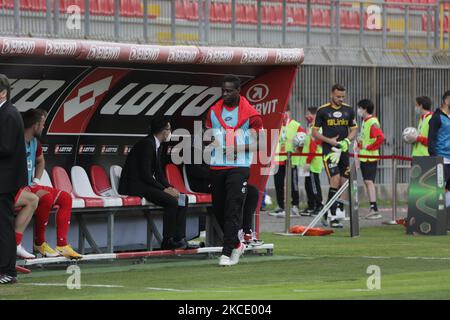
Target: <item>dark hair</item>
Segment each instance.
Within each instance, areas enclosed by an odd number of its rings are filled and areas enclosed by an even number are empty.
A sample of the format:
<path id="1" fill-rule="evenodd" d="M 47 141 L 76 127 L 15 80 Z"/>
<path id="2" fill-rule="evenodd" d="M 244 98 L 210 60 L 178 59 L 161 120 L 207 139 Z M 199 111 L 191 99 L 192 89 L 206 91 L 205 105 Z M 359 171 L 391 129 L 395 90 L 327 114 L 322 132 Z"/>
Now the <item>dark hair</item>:
<path id="1" fill-rule="evenodd" d="M 362 99 L 364 100 L 360 100 L 357 104 L 359 108 L 360 107 L 365 110 L 370 114 L 373 114 L 374 110 L 374 106 L 373 102 L 369 99 Z"/>
<path id="2" fill-rule="evenodd" d="M 450 96 L 450 90 L 447 90 L 444 94 L 442 98 L 443 103 L 445 99 Z"/>
<path id="3" fill-rule="evenodd" d="M 307 109 L 311 114 L 315 115 L 317 113 L 318 107 L 308 107 Z"/>
<path id="4" fill-rule="evenodd" d="M 7 90 L 7 100 L 10 100 L 10 93 L 11 89 L 9 80 L 7 76 L 3 74 L 0 74 L 0 92 L 4 90 Z"/>
<path id="5" fill-rule="evenodd" d="M 22 112 L 22 117 L 24 124 L 24 128 L 26 129 L 30 128 L 34 125 L 40 122 L 42 118 L 42 114 L 35 109 L 30 109 L 23 113 Z"/>
<path id="6" fill-rule="evenodd" d="M 422 106 L 423 108 L 424 109 L 429 111 L 431 108 L 432 102 L 430 98 L 426 96 L 418 96 L 420 97 L 416 97 L 416 100 L 417 104 Z M 445 101 L 445 98 L 444 99 Z"/>
<path id="7" fill-rule="evenodd" d="M 150 134 L 154 135 L 159 133 L 163 131 L 170 122 L 170 117 L 166 116 L 156 116 L 152 118 L 149 130 Z"/>
<path id="8" fill-rule="evenodd" d="M 41 116 L 42 117 L 47 117 L 48 113 L 46 110 L 42 109 L 38 109 L 40 108 L 34 110 L 39 113 Z"/>
<path id="9" fill-rule="evenodd" d="M 239 89 L 241 85 L 240 79 L 237 76 L 233 75 L 225 75 L 223 79 L 222 83 L 230 82 L 234 84 L 235 89 Z"/>
<path id="10" fill-rule="evenodd" d="M 335 84 L 332 86 L 332 90 L 330 91 L 334 92 L 336 90 L 340 91 L 344 91 L 346 90 L 344 86 L 340 84 Z"/>

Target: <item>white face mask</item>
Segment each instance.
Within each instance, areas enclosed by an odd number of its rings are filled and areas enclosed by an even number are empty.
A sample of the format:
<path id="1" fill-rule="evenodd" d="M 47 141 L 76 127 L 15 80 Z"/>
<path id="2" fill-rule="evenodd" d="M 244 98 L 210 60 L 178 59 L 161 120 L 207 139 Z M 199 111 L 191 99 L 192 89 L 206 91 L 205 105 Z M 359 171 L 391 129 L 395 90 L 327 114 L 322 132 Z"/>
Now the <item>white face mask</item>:
<path id="1" fill-rule="evenodd" d="M 415 108 L 415 112 L 417 115 L 421 115 L 421 108 L 417 107 Z"/>
<path id="2" fill-rule="evenodd" d="M 364 116 L 364 110 L 359 108 L 357 111 L 358 116 L 363 118 Z"/>
<path id="3" fill-rule="evenodd" d="M 170 131 L 169 134 L 166 139 L 165 142 L 169 142 L 171 139 L 172 134 Z"/>

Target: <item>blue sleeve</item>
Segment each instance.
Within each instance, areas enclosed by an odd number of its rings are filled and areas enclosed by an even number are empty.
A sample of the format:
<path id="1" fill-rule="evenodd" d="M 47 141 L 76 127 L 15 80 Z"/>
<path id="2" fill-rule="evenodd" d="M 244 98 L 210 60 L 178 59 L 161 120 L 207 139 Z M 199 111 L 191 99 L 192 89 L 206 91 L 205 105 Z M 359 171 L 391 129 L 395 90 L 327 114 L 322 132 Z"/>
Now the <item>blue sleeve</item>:
<path id="1" fill-rule="evenodd" d="M 437 142 L 437 138 L 438 132 L 441 126 L 441 121 L 439 112 L 435 112 L 430 120 L 429 124 L 428 141 L 428 151 L 431 157 L 432 156 L 437 156 L 436 146 Z"/>

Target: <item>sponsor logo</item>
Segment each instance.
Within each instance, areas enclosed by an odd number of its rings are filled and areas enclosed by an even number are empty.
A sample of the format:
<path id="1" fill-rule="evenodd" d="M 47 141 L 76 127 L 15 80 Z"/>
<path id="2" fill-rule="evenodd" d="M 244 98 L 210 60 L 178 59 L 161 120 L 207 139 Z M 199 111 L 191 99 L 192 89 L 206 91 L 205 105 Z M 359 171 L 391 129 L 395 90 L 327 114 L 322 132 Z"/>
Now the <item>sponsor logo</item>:
<path id="1" fill-rule="evenodd" d="M 256 84 L 249 88 L 247 92 L 246 97 L 250 102 L 259 102 L 265 99 L 269 94 L 269 89 L 267 85 L 263 84 L 259 83 L 261 84 Z"/>
<path id="2" fill-rule="evenodd" d="M 102 145 L 101 152 L 101 154 L 117 154 L 118 152 L 119 146 L 117 145 Z"/>
<path id="3" fill-rule="evenodd" d="M 197 51 L 186 49 L 176 48 L 178 49 L 170 49 L 169 54 L 167 61 L 167 62 L 184 63 L 190 62 L 194 62 L 197 56 Z"/>
<path id="4" fill-rule="evenodd" d="M 103 46 L 93 45 L 92 47 L 91 45 L 89 52 L 87 56 L 87 59 L 100 60 L 117 60 L 119 57 L 121 49 L 120 47 L 107 46 Z"/>
<path id="5" fill-rule="evenodd" d="M 43 154 L 48 154 L 49 145 L 47 144 L 43 144 L 41 145 Z"/>
<path id="6" fill-rule="evenodd" d="M 94 154 L 96 150 L 96 145 L 80 145 L 79 147 L 78 154 Z"/>
<path id="7" fill-rule="evenodd" d="M 31 40 L 17 40 L 5 39 L 3 43 L 2 54 L 33 54 L 35 50 L 36 45 L 35 41 Z"/>
<path id="8" fill-rule="evenodd" d="M 55 145 L 55 149 L 54 154 L 72 154 L 73 149 L 73 145 L 67 145 L 63 144 L 65 145 Z"/>
<path id="9" fill-rule="evenodd" d="M 253 51 L 248 50 L 244 50 L 241 60 L 241 64 L 249 64 L 260 63 L 264 63 L 267 61 L 268 57 L 268 51 L 266 50 L 251 50 Z"/>
<path id="10" fill-rule="evenodd" d="M 198 116 L 202 114 L 215 102 L 222 96 L 221 87 L 194 86 L 174 84 L 176 85 L 160 84 L 148 84 L 130 83 L 109 99 L 101 109 L 100 114 L 106 114 L 111 115 L 115 114 L 124 115 L 133 115 L 144 114 L 148 116 L 153 116 L 160 108 L 168 107 L 167 111 L 163 114 L 170 116 L 174 114 L 180 107 L 184 106 L 181 116 Z M 180 96 L 176 101 L 171 100 L 171 96 Z"/>
<path id="11" fill-rule="evenodd" d="M 292 63 L 301 61 L 302 56 L 302 52 L 298 50 L 278 50 L 276 54 L 275 64 L 284 63 Z"/>
<path id="12" fill-rule="evenodd" d="M 128 155 L 131 151 L 133 147 L 133 145 L 126 145 L 124 146 L 123 155 Z"/>
<path id="13" fill-rule="evenodd" d="M 202 62 L 205 63 L 224 63 L 231 62 L 234 56 L 234 52 L 230 50 L 209 50 L 205 56 Z"/>
<path id="14" fill-rule="evenodd" d="M 131 49 L 129 57 L 130 62 L 131 61 L 156 61 L 158 58 L 160 53 L 160 49 L 158 48 L 147 47 L 141 46 L 142 47 L 133 46 Z"/>
<path id="15" fill-rule="evenodd" d="M 337 111 L 333 113 L 333 116 L 336 118 L 341 118 L 342 117 L 342 113 L 338 111 Z"/>
<path id="16" fill-rule="evenodd" d="M 63 41 L 65 42 L 59 41 L 58 42 L 52 41 L 46 41 L 46 44 L 45 55 L 52 55 L 69 56 L 74 55 L 76 52 L 77 46 L 76 42 L 68 41 Z"/>

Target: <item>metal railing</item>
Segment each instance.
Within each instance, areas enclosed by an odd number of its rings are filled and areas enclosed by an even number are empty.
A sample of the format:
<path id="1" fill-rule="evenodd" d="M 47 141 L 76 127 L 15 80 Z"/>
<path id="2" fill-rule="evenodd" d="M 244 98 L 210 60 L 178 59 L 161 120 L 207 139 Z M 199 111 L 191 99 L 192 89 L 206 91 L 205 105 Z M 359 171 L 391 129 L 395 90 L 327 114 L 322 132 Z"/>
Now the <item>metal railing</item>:
<path id="1" fill-rule="evenodd" d="M 208 45 L 226 45 L 302 47 L 319 46 L 413 50 L 449 50 L 449 38 L 448 23 L 450 8 L 447 0 L 432 4 L 396 2 L 351 0 L 346 1 L 334 0 L 323 1 L 307 0 L 300 1 L 276 0 L 151 0 L 142 0 L 133 11 L 120 5 L 126 2 L 118 0 L 99 1 L 73 0 L 73 5 L 69 2 L 47 0 L 45 8 L 27 7 L 23 1 L 14 0 L 14 6 L 6 5 L 6 0 L 0 0 L 0 33 L 4 35 L 79 38 L 146 43 L 197 44 Z M 105 3 L 110 6 L 101 8 Z"/>

